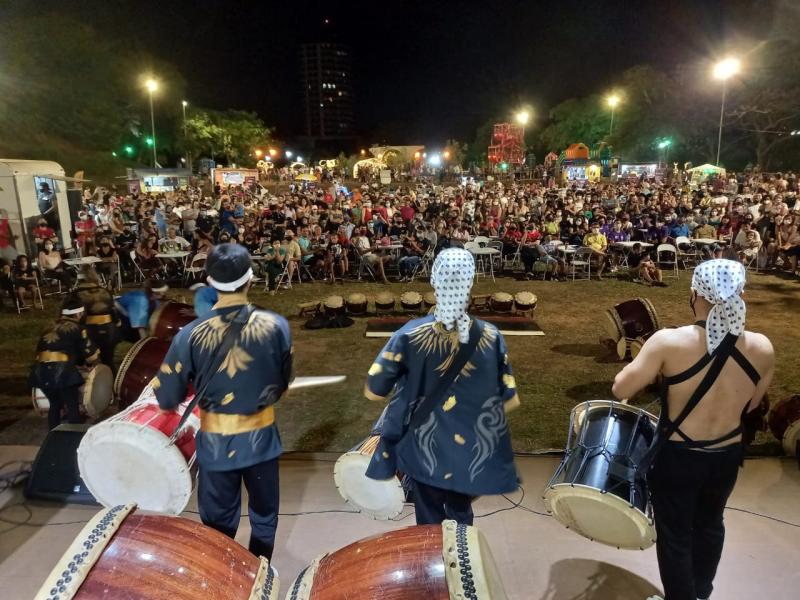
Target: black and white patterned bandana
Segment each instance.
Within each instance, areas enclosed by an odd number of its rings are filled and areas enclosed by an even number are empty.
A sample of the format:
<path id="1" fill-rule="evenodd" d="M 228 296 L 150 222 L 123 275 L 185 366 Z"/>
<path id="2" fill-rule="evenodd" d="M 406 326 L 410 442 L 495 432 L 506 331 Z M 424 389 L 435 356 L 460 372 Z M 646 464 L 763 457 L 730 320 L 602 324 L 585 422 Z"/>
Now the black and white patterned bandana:
<path id="1" fill-rule="evenodd" d="M 459 334 L 459 341 L 466 344 L 469 340 L 469 332 L 470 322 L 467 312 L 475 271 L 475 263 L 472 254 L 463 248 L 449 248 L 442 251 L 434 262 L 431 275 L 431 283 L 434 289 L 437 302 L 434 311 L 435 321 L 442 323 L 448 331 L 457 326 Z"/>
<path id="2" fill-rule="evenodd" d="M 702 263 L 695 268 L 691 288 L 713 305 L 706 322 L 707 350 L 709 354 L 713 352 L 728 333 L 738 336 L 744 332 L 746 311 L 746 307 L 741 295 L 745 286 L 746 272 L 744 267 L 740 262 L 724 259 L 714 259 Z"/>

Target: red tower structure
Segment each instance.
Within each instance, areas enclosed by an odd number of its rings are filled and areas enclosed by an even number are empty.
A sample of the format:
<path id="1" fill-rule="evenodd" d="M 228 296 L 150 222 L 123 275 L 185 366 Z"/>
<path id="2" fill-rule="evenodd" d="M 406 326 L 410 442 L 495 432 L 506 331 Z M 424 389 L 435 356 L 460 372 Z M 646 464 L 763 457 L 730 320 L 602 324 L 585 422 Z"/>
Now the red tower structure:
<path id="1" fill-rule="evenodd" d="M 492 164 L 505 163 L 511 165 L 521 166 L 524 162 L 525 158 L 524 147 L 524 126 L 507 123 L 499 123 L 494 125 L 492 141 L 488 149 L 488 159 Z"/>

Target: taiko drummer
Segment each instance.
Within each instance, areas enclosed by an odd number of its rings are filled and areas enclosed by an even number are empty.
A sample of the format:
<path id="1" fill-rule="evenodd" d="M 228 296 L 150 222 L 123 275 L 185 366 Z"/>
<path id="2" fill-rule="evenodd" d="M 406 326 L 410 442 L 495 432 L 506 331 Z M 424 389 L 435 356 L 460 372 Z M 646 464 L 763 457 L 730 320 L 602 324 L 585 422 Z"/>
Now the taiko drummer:
<path id="1" fill-rule="evenodd" d="M 411 321 L 393 335 L 370 368 L 365 393 L 368 399 L 379 401 L 391 398 L 378 427 L 381 438 L 367 471 L 367 477 L 379 480 L 393 478 L 398 470 L 411 478 L 417 524 L 437 524 L 448 518 L 471 526 L 473 518 L 471 503 L 474 496 L 507 493 L 517 490 L 518 482 L 508 425 L 505 413 L 520 404 L 503 337 L 495 326 L 466 315 L 475 268 L 473 256 L 467 250 L 452 248 L 441 252 L 433 265 L 431 280 L 437 300 L 434 314 Z"/>
<path id="2" fill-rule="evenodd" d="M 292 371 L 291 335 L 287 321 L 279 315 L 252 307 L 248 302 L 247 295 L 253 275 L 249 253 L 242 245 L 220 244 L 210 253 L 206 265 L 208 281 L 219 293 L 219 300 L 208 314 L 189 323 L 174 338 L 157 377 L 151 383 L 162 409 L 175 409 L 186 397 L 189 384 L 199 391 L 209 384 L 200 402 L 201 428 L 196 438 L 197 461 L 199 466 L 198 500 L 202 522 L 234 538 L 240 520 L 242 480 L 249 494 L 249 518 L 252 529 L 249 548 L 252 553 L 271 559 L 278 520 L 279 495 L 278 458 L 282 451 L 274 414 L 274 406 L 288 387 Z"/>
<path id="3" fill-rule="evenodd" d="M 743 456 L 742 418 L 745 413 L 758 407 L 773 377 L 774 355 L 770 341 L 761 334 L 745 331 L 745 304 L 741 296 L 745 282 L 745 268 L 736 261 L 716 259 L 701 263 L 694 272 L 689 303 L 697 320 L 693 325 L 657 331 L 645 344 L 635 360 L 617 375 L 612 392 L 619 398 L 630 398 L 661 375 L 662 379 L 661 414 L 655 442 L 643 467 L 649 468 L 648 481 L 653 501 L 657 534 L 657 555 L 666 600 L 693 600 L 710 598 L 713 580 L 721 557 L 724 538 L 723 510 L 735 484 Z"/>

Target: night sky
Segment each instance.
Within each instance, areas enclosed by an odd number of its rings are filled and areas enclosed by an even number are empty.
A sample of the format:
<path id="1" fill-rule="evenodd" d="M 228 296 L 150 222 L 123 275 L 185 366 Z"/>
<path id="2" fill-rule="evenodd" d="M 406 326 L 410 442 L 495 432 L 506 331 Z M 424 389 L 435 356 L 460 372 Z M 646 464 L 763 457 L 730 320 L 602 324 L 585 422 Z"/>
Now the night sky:
<path id="1" fill-rule="evenodd" d="M 331 35 L 352 46 L 356 101 L 356 128 L 364 141 L 437 144 L 450 137 L 472 142 L 476 128 L 489 118 L 505 116 L 523 102 L 532 105 L 541 123 L 548 109 L 563 99 L 612 87 L 618 73 L 635 64 L 648 63 L 669 70 L 678 64 L 697 65 L 711 56 L 733 35 L 765 36 L 779 26 L 777 14 L 795 0 L 746 1 L 730 0 L 506 1 L 461 1 L 319 2 L 139 0 L 135 1 L 15 0 L 18 12 L 55 12 L 77 18 L 108 34 L 175 64 L 188 83 L 187 97 L 193 105 L 254 110 L 285 139 L 302 133 L 298 44 Z M 323 32 L 326 17 L 332 24 Z"/>

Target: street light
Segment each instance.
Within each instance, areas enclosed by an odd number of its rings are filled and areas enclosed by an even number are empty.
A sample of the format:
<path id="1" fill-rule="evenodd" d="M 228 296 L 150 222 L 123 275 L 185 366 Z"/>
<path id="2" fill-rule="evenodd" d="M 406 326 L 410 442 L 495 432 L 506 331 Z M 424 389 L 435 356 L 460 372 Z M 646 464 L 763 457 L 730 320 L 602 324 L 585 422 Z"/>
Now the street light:
<path id="1" fill-rule="evenodd" d="M 154 119 L 153 94 L 158 88 L 158 82 L 150 77 L 145 84 L 149 94 L 149 101 L 151 121 L 151 131 L 153 155 L 153 167 L 156 168 L 157 161 L 156 154 L 156 141 Z"/>
<path id="2" fill-rule="evenodd" d="M 263 154 L 263 151 L 259 149 L 255 149 L 254 153 L 256 157 L 257 158 L 261 158 Z"/>
<path id="3" fill-rule="evenodd" d="M 446 160 L 450 158 L 450 153 L 449 151 L 445 151 L 443 154 L 444 159 Z"/>
<path id="4" fill-rule="evenodd" d="M 516 113 L 515 118 L 518 123 L 524 127 L 528 122 L 530 118 L 530 113 L 526 110 L 522 110 Z"/>
<path id="5" fill-rule="evenodd" d="M 620 97 L 616 94 L 610 94 L 606 99 L 606 103 L 611 109 L 611 114 L 609 136 L 613 135 L 613 127 L 615 110 L 617 106 L 620 102 Z"/>
<path id="6" fill-rule="evenodd" d="M 278 153 L 276 149 L 272 148 L 269 148 L 268 152 L 271 157 L 275 157 L 277 154 Z"/>
<path id="7" fill-rule="evenodd" d="M 297 162 L 303 162 L 303 157 L 299 155 L 296 158 Z"/>
<path id="8" fill-rule="evenodd" d="M 741 64 L 739 59 L 732 57 L 728 57 L 715 64 L 712 72 L 715 79 L 722 81 L 722 88 L 721 105 L 718 136 L 718 143 L 716 165 L 719 166 L 720 158 L 723 123 L 724 123 L 724 112 L 727 88 L 727 80 L 737 74 L 740 70 Z"/>
<path id="9" fill-rule="evenodd" d="M 189 155 L 187 141 L 187 121 L 186 112 L 188 105 L 188 101 L 182 99 L 183 123 L 183 128 L 184 144 L 186 155 L 184 162 L 191 168 L 191 164 L 189 161 Z"/>
<path id="10" fill-rule="evenodd" d="M 293 152 L 288 150 L 285 153 L 285 154 L 288 160 L 289 159 L 293 156 Z"/>

